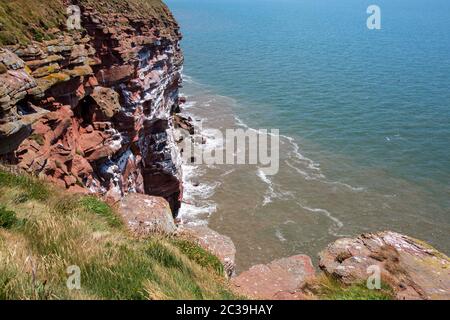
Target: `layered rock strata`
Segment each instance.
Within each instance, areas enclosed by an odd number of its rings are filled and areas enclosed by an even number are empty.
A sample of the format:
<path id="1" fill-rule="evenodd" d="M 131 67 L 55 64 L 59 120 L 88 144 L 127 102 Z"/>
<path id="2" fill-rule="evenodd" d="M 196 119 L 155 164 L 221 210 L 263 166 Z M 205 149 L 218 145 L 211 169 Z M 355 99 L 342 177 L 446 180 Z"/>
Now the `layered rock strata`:
<path id="1" fill-rule="evenodd" d="M 81 30 L 53 30 L 53 40 L 4 47 L 0 49 L 0 153 L 2 160 L 14 164 L 27 171 L 36 174 L 72 191 L 97 193 L 116 201 L 129 192 L 143 193 L 163 197 L 169 202 L 172 212 L 176 215 L 182 195 L 181 173 L 176 149 L 172 137 L 174 112 L 179 109 L 178 96 L 183 58 L 179 45 L 181 37 L 178 26 L 165 6 L 161 7 L 162 13 L 140 19 L 130 12 L 107 11 L 103 12 L 78 2 L 81 8 Z"/>
<path id="2" fill-rule="evenodd" d="M 177 229 L 168 203 L 164 198 L 135 193 L 130 193 L 121 200 L 119 211 L 123 220 L 133 234 L 139 237 L 144 238 L 154 234 L 171 235 L 175 233 Z"/>
<path id="3" fill-rule="evenodd" d="M 354 285 L 367 285 L 367 289 L 376 290 L 386 286 L 392 289 L 394 299 L 402 300 L 450 300 L 450 259 L 444 254 L 419 240 L 395 232 L 387 231 L 376 233 L 367 233 L 354 238 L 344 238 L 336 240 L 319 254 L 320 260 L 319 265 L 321 272 L 344 287 Z M 317 299 L 315 291 L 320 291 L 320 273 L 316 273 L 309 257 L 303 255 L 299 255 L 274 261 L 266 265 L 256 265 L 231 280 L 237 293 L 258 299 L 292 300 Z M 311 286 L 317 288 L 311 291 Z"/>
<path id="4" fill-rule="evenodd" d="M 232 283 L 239 293 L 246 296 L 261 300 L 302 300 L 307 297 L 301 290 L 301 286 L 307 281 L 311 279 L 315 276 L 315 270 L 312 264 L 310 257 L 303 255 L 297 255 L 287 258 L 283 258 L 272 262 L 266 265 L 260 264 L 252 267 L 235 278 L 232 279 Z"/>
<path id="5" fill-rule="evenodd" d="M 364 282 L 373 274 L 378 271 L 382 281 L 393 288 L 397 299 L 450 299 L 450 259 L 430 246 L 416 239 L 393 232 L 381 232 L 364 234 L 356 238 L 342 238 L 331 244 L 319 254 L 320 258 L 319 266 L 327 274 L 345 284 L 359 283 Z"/>

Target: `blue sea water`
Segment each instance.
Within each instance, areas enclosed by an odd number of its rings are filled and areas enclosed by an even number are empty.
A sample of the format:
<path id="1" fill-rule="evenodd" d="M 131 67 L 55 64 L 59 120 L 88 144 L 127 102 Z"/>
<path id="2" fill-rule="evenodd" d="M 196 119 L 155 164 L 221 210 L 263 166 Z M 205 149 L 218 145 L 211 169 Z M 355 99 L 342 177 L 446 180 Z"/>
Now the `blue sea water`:
<path id="1" fill-rule="evenodd" d="M 383 176 L 400 179 L 417 192 L 423 193 L 423 202 L 434 203 L 428 218 L 443 228 L 440 237 L 434 243 L 443 250 L 448 250 L 448 234 L 450 223 L 450 1 L 446 0 L 167 0 L 166 2 L 180 24 L 184 38 L 182 44 L 185 56 L 185 73 L 219 94 L 233 98 L 237 102 L 234 112 L 249 126 L 257 128 L 279 128 L 282 134 L 292 137 L 302 143 L 302 154 L 319 163 L 329 179 L 391 192 L 389 183 L 384 184 L 378 173 L 382 172 Z M 381 9 L 381 30 L 369 30 L 366 25 L 368 5 L 377 4 Z"/>

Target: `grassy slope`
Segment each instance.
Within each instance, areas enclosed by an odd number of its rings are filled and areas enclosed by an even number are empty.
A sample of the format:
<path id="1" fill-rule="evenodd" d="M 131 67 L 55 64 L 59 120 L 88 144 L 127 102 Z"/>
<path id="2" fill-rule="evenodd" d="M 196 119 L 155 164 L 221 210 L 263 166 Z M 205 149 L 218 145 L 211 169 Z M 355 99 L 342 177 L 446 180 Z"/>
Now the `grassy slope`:
<path id="1" fill-rule="evenodd" d="M 38 1 L 16 0 L 0 0 L 0 45 L 5 45 L 18 43 L 27 43 L 31 38 L 39 41 L 50 38 L 47 31 L 52 28 L 58 27 L 63 24 L 66 19 L 64 15 L 66 10 L 62 2 L 58 0 L 42 0 Z"/>
<path id="2" fill-rule="evenodd" d="M 228 289 L 225 279 L 221 276 L 222 268 L 218 259 L 195 245 L 185 241 L 156 237 L 145 240 L 134 239 L 125 229 L 114 210 L 94 197 L 69 195 L 35 179 L 24 176 L 17 176 L 0 170 L 0 299 L 237 299 Z M 77 264 L 81 271 L 81 290 L 69 290 L 66 285 L 67 277 L 67 267 Z"/>
<path id="3" fill-rule="evenodd" d="M 23 0 L 0 0 L 0 45 L 9 45 L 19 43 L 28 44 L 32 39 L 39 41 L 52 39 L 52 34 L 48 31 L 54 28 L 58 28 L 64 30 L 67 17 L 66 14 L 67 7 L 63 5 L 63 0 L 41 0 L 37 1 Z M 154 17 L 172 19 L 161 0 L 80 0 L 79 2 L 84 5 L 88 5 L 95 8 L 101 12 L 126 13 L 139 18 L 145 18 Z"/>
<path id="4" fill-rule="evenodd" d="M 391 300 L 394 298 L 394 294 L 391 288 L 387 285 L 382 283 L 380 290 L 374 290 L 368 289 L 365 283 L 355 284 L 349 286 L 345 286 L 341 283 L 334 279 L 326 276 L 325 274 L 320 274 L 318 277 L 308 284 L 309 292 L 319 299 L 326 300 Z"/>

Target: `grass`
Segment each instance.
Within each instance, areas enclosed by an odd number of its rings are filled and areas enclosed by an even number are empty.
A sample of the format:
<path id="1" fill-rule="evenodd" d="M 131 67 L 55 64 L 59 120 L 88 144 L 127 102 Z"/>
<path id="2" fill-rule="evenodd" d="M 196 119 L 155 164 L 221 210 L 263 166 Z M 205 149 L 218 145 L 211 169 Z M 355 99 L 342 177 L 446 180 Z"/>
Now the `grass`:
<path id="1" fill-rule="evenodd" d="M 245 299 L 232 292 L 224 276 L 223 267 L 218 258 L 193 243 L 183 239 L 155 236 L 148 239 L 136 239 L 130 235 L 113 208 L 96 197 L 69 194 L 33 177 L 4 171 L 0 168 L 0 250 L 0 299 Z M 302 290 L 308 292 L 314 299 L 337 300 L 393 300 L 393 291 L 384 284 L 380 290 L 370 290 L 363 284 L 344 286 L 339 282 L 323 274 L 309 282 Z M 67 269 L 76 265 L 80 271 L 80 290 L 70 290 L 66 285 L 69 275 Z"/>
<path id="2" fill-rule="evenodd" d="M 64 4 L 62 0 L 41 0 L 37 1 L 21 0 L 0 0 L 0 22 L 1 26 L 0 33 L 0 45 L 28 44 L 33 40 L 37 41 L 50 40 L 54 38 L 51 30 L 56 28 L 65 31 L 67 18 L 66 13 L 67 8 Z M 81 5 L 88 5 L 104 13 L 122 13 L 126 12 L 139 18 L 147 19 L 151 17 L 165 18 L 172 21 L 172 18 L 161 0 L 110 0 L 100 2 L 96 0 L 80 0 Z"/>
<path id="3" fill-rule="evenodd" d="M 190 241 L 179 239 L 172 239 L 172 244 L 179 248 L 181 252 L 187 256 L 201 266 L 215 271 L 219 275 L 224 275 L 224 269 L 223 265 L 219 259 L 205 250 L 201 247 L 195 244 Z"/>
<path id="4" fill-rule="evenodd" d="M 10 229 L 11 228 L 16 224 L 17 220 L 16 214 L 14 211 L 8 210 L 7 209 L 5 206 L 1 205 L 0 206 L 0 228 Z"/>
<path id="5" fill-rule="evenodd" d="M 314 280 L 307 285 L 308 291 L 316 297 L 323 300 L 390 300 L 394 299 L 394 294 L 392 289 L 387 285 L 382 283 L 381 289 L 368 289 L 365 283 L 355 284 L 347 286 L 336 280 L 331 277 L 321 274 Z"/>
<path id="6" fill-rule="evenodd" d="M 46 184 L 27 175 L 18 175 L 9 173 L 9 172 L 0 170 L 0 188 L 17 188 L 21 191 L 20 194 L 16 195 L 15 202 L 25 202 L 29 200 L 46 201 L 50 196 L 50 189 Z"/>
<path id="7" fill-rule="evenodd" d="M 52 39 L 52 34 L 48 31 L 52 28 L 58 28 L 64 24 L 66 19 L 64 14 L 66 9 L 62 1 L 56 0 L 27 1 L 25 0 L 0 0 L 0 22 L 2 25 L 2 29 L 0 32 L 0 45 L 10 45 L 18 43 L 26 44 L 33 40 L 39 41 Z"/>
<path id="8" fill-rule="evenodd" d="M 79 203 L 83 207 L 88 211 L 99 216 L 104 218 L 108 222 L 109 226 L 114 227 L 120 227 L 124 224 L 119 217 L 109 205 L 94 196 L 87 196 L 80 199 Z"/>
<path id="9" fill-rule="evenodd" d="M 0 228 L 0 299 L 236 299 L 223 276 L 218 273 L 217 261 L 207 252 L 183 241 L 159 236 L 144 240 L 133 238 L 120 221 L 114 209 L 97 198 L 90 196 L 73 195 L 40 181 L 36 178 L 0 171 L 0 203 L 4 204 L 0 209 L 0 216 L 7 221 L 8 228 Z M 70 290 L 66 285 L 69 275 L 67 271 L 70 266 L 79 266 L 81 290 Z"/>

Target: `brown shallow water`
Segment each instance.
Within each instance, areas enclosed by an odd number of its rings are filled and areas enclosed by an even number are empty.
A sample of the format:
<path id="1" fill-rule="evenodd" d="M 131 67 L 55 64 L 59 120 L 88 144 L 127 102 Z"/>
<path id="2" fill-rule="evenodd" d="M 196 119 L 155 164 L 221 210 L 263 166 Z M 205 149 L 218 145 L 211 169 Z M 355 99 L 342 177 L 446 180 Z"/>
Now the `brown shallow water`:
<path id="1" fill-rule="evenodd" d="M 265 176 L 258 165 L 204 165 L 184 167 L 186 202 L 182 207 L 181 214 L 186 223 L 208 223 L 211 228 L 231 237 L 237 248 L 237 268 L 241 271 L 257 263 L 266 263 L 277 258 L 301 253 L 310 255 L 316 262 L 317 253 L 331 242 L 340 237 L 353 236 L 361 233 L 388 230 L 398 231 L 427 241 L 442 251 L 449 253 L 448 236 L 450 232 L 447 210 L 435 205 L 426 191 L 403 180 L 389 176 L 381 170 L 357 167 L 349 157 L 327 154 L 308 141 L 282 136 L 282 127 L 280 131 L 280 170 L 276 176 Z M 187 81 L 184 91 L 189 102 L 185 109 L 202 127 L 203 134 L 208 136 L 208 128 L 224 129 L 247 127 L 235 117 L 233 106 L 236 102 L 229 98 L 217 95 L 194 82 Z M 211 137 L 204 147 L 211 148 L 215 142 Z M 201 183 L 196 188 L 189 183 L 193 178 Z M 315 156 L 308 158 L 303 155 L 303 149 Z M 429 188 L 440 188 L 434 184 Z M 340 179 L 329 178 L 337 175 Z"/>

